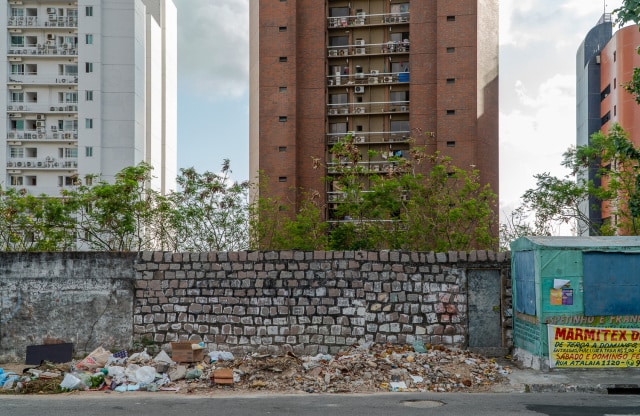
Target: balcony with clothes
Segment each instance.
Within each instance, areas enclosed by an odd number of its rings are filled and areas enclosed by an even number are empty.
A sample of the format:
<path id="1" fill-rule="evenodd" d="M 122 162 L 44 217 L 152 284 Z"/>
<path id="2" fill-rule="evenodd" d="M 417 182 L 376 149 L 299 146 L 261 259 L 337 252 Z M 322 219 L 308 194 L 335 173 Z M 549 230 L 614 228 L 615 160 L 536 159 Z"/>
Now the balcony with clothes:
<path id="1" fill-rule="evenodd" d="M 327 46 L 327 54 L 329 58 L 355 57 L 370 56 L 375 56 L 391 54 L 408 54 L 410 51 L 410 42 L 408 38 L 400 40 L 392 40 L 381 43 L 366 43 L 356 40 L 356 44 L 339 45 Z"/>

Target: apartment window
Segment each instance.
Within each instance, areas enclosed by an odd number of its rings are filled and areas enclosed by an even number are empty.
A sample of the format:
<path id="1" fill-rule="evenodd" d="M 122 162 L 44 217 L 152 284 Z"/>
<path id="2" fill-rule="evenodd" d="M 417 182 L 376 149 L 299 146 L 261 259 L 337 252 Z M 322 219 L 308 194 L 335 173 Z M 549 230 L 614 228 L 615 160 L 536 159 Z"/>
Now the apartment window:
<path id="1" fill-rule="evenodd" d="M 287 122 L 287 116 L 279 116 L 279 122 Z"/>
<path id="2" fill-rule="evenodd" d="M 280 26 L 279 28 L 279 32 L 285 32 L 287 31 L 287 27 L 285 26 Z"/>
<path id="3" fill-rule="evenodd" d="M 93 101 L 93 90 L 88 90 L 86 91 L 85 92 L 85 101 Z"/>
<path id="4" fill-rule="evenodd" d="M 10 175 L 10 185 L 13 186 L 23 186 L 24 184 L 24 179 L 22 176 Z"/>
<path id="5" fill-rule="evenodd" d="M 86 147 L 85 148 L 85 156 L 88 157 L 93 157 L 93 148 L 92 146 L 88 146 Z"/>
<path id="6" fill-rule="evenodd" d="M 89 45 L 93 44 L 93 35 L 91 34 L 86 34 L 85 37 L 85 42 L 88 46 Z"/>
<path id="7" fill-rule="evenodd" d="M 283 93 L 286 92 L 287 92 L 287 87 L 279 87 L 279 92 Z"/>
<path id="8" fill-rule="evenodd" d="M 390 98 L 391 102 L 408 102 L 409 100 L 409 91 L 392 91 L 390 94 Z"/>
<path id="9" fill-rule="evenodd" d="M 448 15 L 450 16 L 447 16 L 446 20 L 449 21 L 456 21 L 456 16 L 452 15 Z"/>
<path id="10" fill-rule="evenodd" d="M 78 73 L 78 66 L 76 65 L 64 65 L 62 67 L 60 75 L 77 75 Z"/>
<path id="11" fill-rule="evenodd" d="M 410 9 L 410 4 L 408 3 L 398 3 L 396 4 L 392 4 L 391 7 L 391 13 L 394 14 L 408 13 Z"/>
<path id="12" fill-rule="evenodd" d="M 11 64 L 11 74 L 14 75 L 23 75 L 24 73 L 24 64 Z"/>
<path id="13" fill-rule="evenodd" d="M 22 92 L 12 92 L 11 95 L 11 102 L 15 103 L 19 102 L 20 103 L 24 102 L 24 93 Z"/>
<path id="14" fill-rule="evenodd" d="M 92 73 L 93 71 L 93 63 L 91 62 L 86 62 L 85 65 L 85 72 L 88 73 Z"/>
<path id="15" fill-rule="evenodd" d="M 24 148 L 12 146 L 10 148 L 10 158 L 24 158 Z"/>
<path id="16" fill-rule="evenodd" d="M 330 123 L 329 126 L 329 132 L 332 134 L 346 134 L 347 132 L 347 127 L 348 127 L 346 122 L 343 122 L 339 123 Z"/>
<path id="17" fill-rule="evenodd" d="M 60 148 L 58 149 L 58 153 L 60 158 L 77 158 L 78 156 L 78 149 L 75 147 L 71 148 Z"/>
<path id="18" fill-rule="evenodd" d="M 63 186 L 73 186 L 78 184 L 78 181 L 76 176 L 58 176 L 58 186 L 62 187 Z"/>
<path id="19" fill-rule="evenodd" d="M 602 90 L 601 95 L 601 101 L 605 99 L 610 93 L 611 89 L 609 84 Z"/>
<path id="20" fill-rule="evenodd" d="M 12 17 L 23 17 L 24 15 L 24 9 L 18 8 L 11 8 L 11 12 L 10 13 Z"/>
<path id="21" fill-rule="evenodd" d="M 613 61 L 616 62 L 617 58 L 617 54 L 615 50 L 613 53 Z"/>
<path id="22" fill-rule="evenodd" d="M 407 120 L 392 120 L 390 123 L 390 131 L 393 132 L 406 132 L 410 131 L 409 126 L 409 121 Z"/>
<path id="23" fill-rule="evenodd" d="M 285 146 L 280 146 L 279 148 L 278 146 L 278 151 L 281 152 L 285 152 L 287 151 L 287 147 Z"/>
<path id="24" fill-rule="evenodd" d="M 78 128 L 78 120 L 58 120 L 58 129 L 61 131 L 76 131 Z"/>
<path id="25" fill-rule="evenodd" d="M 77 92 L 73 92 L 69 93 L 65 93 L 65 102 L 68 103 L 77 103 L 78 101 L 78 96 Z"/>
<path id="26" fill-rule="evenodd" d="M 288 60 L 289 59 L 285 56 L 281 56 L 280 58 L 279 56 L 279 62 L 287 62 Z"/>
<path id="27" fill-rule="evenodd" d="M 93 185 L 93 176 L 87 175 L 89 176 L 85 176 L 85 185 L 89 186 Z"/>
<path id="28" fill-rule="evenodd" d="M 601 125 L 603 125 L 607 123 L 610 119 L 611 115 L 610 116 L 610 112 L 607 112 L 601 119 Z"/>
<path id="29" fill-rule="evenodd" d="M 617 107 L 618 106 L 614 105 L 614 116 L 617 116 Z"/>
<path id="30" fill-rule="evenodd" d="M 456 80 L 455 78 L 447 78 L 446 81 L 447 84 L 455 84 Z"/>
<path id="31" fill-rule="evenodd" d="M 29 186 L 36 186 L 37 184 L 37 177 L 35 176 L 26 176 L 26 185 Z"/>
<path id="32" fill-rule="evenodd" d="M 447 53 L 454 53 L 455 51 L 455 47 L 447 47 L 446 50 Z"/>
<path id="33" fill-rule="evenodd" d="M 447 115 L 455 115 L 456 111 L 457 110 L 451 109 L 447 109 L 446 112 Z"/>
<path id="34" fill-rule="evenodd" d="M 93 119 L 91 118 L 86 118 L 85 121 L 85 128 L 90 129 L 94 128 L 93 127 Z"/>
<path id="35" fill-rule="evenodd" d="M 331 36 L 329 39 L 329 46 L 345 46 L 349 45 L 349 36 Z"/>
<path id="36" fill-rule="evenodd" d="M 278 178 L 279 182 L 287 182 L 287 178 L 286 176 L 282 176 Z"/>
<path id="37" fill-rule="evenodd" d="M 446 143 L 447 147 L 455 147 L 456 143 L 455 141 L 447 141 Z"/>
<path id="38" fill-rule="evenodd" d="M 350 11 L 349 7 L 331 7 L 329 10 L 330 14 L 329 12 L 330 17 L 346 17 L 350 15 Z"/>
<path id="39" fill-rule="evenodd" d="M 23 47 L 25 46 L 24 41 L 24 36 L 18 36 L 12 35 L 10 39 L 11 45 L 11 47 Z"/>
<path id="40" fill-rule="evenodd" d="M 617 78 L 614 78 L 613 85 L 614 85 L 614 89 L 616 89 L 617 85 Z"/>
<path id="41" fill-rule="evenodd" d="M 86 6 L 85 9 L 85 16 L 89 17 L 93 16 L 93 6 Z"/>
<path id="42" fill-rule="evenodd" d="M 14 130 L 18 130 L 23 131 L 25 126 L 25 121 L 23 120 L 11 120 L 11 129 Z"/>

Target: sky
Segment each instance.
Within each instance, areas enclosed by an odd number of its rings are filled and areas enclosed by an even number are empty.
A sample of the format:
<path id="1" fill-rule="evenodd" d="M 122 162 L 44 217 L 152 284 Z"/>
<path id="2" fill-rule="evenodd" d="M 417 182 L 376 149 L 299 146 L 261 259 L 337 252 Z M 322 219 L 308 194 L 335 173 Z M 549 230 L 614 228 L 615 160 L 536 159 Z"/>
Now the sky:
<path id="1" fill-rule="evenodd" d="M 605 9 L 604 0 L 500 0 L 500 211 L 506 213 L 518 206 L 521 195 L 535 185 L 534 174 L 548 172 L 558 176 L 568 174 L 560 165 L 563 152 L 575 142 L 575 58 L 577 49 L 587 33 L 597 22 Z M 230 159 L 234 178 L 241 180 L 249 179 L 249 0 L 174 0 L 178 11 L 178 168 L 194 167 L 199 171 L 218 171 L 224 158 Z M 606 0 L 607 13 L 619 6 L 622 0 Z"/>

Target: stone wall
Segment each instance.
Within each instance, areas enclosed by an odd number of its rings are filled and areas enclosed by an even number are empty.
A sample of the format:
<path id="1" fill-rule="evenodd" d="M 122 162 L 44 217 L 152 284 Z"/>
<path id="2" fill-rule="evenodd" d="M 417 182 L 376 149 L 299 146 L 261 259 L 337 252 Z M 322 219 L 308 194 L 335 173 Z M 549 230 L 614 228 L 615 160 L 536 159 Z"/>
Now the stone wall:
<path id="1" fill-rule="evenodd" d="M 166 344 L 178 340 L 204 340 L 210 349 L 230 350 L 235 353 L 260 352 L 279 352 L 290 349 L 299 354 L 334 353 L 357 342 L 412 343 L 417 340 L 427 343 L 466 347 L 468 338 L 468 305 L 466 273 L 469 269 L 500 269 L 505 289 L 502 294 L 501 308 L 504 333 L 503 344 L 508 344 L 510 316 L 510 264 L 508 254 L 488 251 L 428 253 L 386 251 L 374 252 L 316 252 L 282 251 L 278 252 L 178 253 L 144 252 L 136 265 L 137 272 L 133 326 L 134 339 Z"/>
<path id="2" fill-rule="evenodd" d="M 133 283 L 135 276 L 134 264 L 137 259 L 137 253 L 0 253 L 0 362 L 24 360 L 26 347 L 61 340 L 74 343 L 76 354 L 81 355 L 100 345 L 116 348 L 132 345 Z"/>

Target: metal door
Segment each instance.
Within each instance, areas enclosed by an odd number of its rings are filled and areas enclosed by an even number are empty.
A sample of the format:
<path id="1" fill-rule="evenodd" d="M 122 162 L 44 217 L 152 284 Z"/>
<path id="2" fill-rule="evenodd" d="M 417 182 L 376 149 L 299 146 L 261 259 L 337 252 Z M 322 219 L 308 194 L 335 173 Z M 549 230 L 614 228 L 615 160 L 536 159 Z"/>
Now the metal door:
<path id="1" fill-rule="evenodd" d="M 468 299 L 469 321 L 469 349 L 488 355 L 499 355 L 504 354 L 501 315 L 501 299 L 502 287 L 500 270 L 486 270 L 474 269 L 468 271 Z"/>

